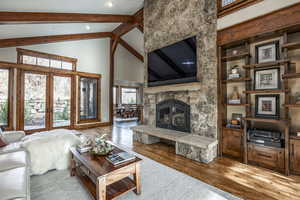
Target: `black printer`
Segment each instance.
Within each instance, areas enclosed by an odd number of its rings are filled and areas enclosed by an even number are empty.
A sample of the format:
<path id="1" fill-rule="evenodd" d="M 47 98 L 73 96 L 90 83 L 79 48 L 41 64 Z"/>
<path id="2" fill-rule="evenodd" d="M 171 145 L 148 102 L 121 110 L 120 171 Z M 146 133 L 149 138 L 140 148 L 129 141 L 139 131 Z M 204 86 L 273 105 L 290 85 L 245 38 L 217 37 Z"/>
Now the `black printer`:
<path id="1" fill-rule="evenodd" d="M 255 129 L 248 129 L 247 134 L 247 138 L 248 142 L 265 146 L 268 146 L 282 148 L 284 147 L 284 141 L 282 137 L 282 133 L 280 132 L 269 131 L 265 130 Z"/>

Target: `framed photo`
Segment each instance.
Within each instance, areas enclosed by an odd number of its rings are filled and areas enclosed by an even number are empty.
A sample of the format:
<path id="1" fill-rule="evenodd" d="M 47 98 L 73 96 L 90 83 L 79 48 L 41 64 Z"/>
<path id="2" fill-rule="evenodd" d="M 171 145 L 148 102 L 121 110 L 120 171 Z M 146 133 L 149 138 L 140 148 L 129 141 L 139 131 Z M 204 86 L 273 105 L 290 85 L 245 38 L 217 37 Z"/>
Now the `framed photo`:
<path id="1" fill-rule="evenodd" d="M 279 59 L 279 41 L 275 41 L 273 42 L 264 44 L 256 46 L 256 63 L 262 63 L 271 62 L 275 61 Z"/>
<path id="2" fill-rule="evenodd" d="M 255 117 L 261 118 L 274 119 L 279 119 L 280 117 L 280 107 L 279 103 L 280 95 L 276 94 L 278 95 L 256 95 L 255 110 Z"/>
<path id="3" fill-rule="evenodd" d="M 254 75 L 255 85 L 254 83 L 255 88 L 253 89 L 257 90 L 274 89 L 279 89 L 280 87 L 280 70 L 279 68 L 275 68 L 273 69 L 255 70 Z"/>

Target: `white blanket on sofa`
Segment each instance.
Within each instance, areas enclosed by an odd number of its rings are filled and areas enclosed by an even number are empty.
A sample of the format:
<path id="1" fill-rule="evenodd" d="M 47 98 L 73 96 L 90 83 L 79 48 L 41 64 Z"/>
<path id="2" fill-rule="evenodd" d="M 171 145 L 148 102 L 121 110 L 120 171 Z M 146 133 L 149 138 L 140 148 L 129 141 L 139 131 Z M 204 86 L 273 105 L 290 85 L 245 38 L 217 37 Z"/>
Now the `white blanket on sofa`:
<path id="1" fill-rule="evenodd" d="M 69 165 L 70 161 L 70 147 L 71 147 L 80 143 L 79 137 L 74 134 L 74 131 L 63 129 L 54 130 L 32 134 L 23 138 L 21 146 L 25 148 L 28 152 L 30 156 L 31 164 L 31 175 L 40 175 L 46 173 L 47 171 L 55 169 L 60 170 L 67 169 Z"/>

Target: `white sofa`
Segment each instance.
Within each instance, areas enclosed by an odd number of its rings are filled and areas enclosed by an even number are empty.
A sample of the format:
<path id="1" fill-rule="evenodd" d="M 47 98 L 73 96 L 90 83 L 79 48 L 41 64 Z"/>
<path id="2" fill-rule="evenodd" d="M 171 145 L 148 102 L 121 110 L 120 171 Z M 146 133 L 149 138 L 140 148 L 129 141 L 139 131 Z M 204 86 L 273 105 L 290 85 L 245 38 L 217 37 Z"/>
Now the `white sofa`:
<path id="1" fill-rule="evenodd" d="M 0 181 L 0 200 L 13 200 L 11 199 L 20 200 L 30 200 L 30 160 L 28 155 L 25 150 L 21 148 L 20 141 L 26 134 L 22 131 L 11 131 L 9 132 L 3 132 L 2 135 L 3 138 L 8 145 L 0 149 Z"/>

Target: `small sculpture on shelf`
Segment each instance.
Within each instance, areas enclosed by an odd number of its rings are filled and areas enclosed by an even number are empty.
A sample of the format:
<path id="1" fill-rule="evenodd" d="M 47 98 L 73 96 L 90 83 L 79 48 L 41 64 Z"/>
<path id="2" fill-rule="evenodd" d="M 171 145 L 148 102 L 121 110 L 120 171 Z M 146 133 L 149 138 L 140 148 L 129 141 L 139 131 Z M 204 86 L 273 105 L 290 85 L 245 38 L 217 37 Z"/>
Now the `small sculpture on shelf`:
<path id="1" fill-rule="evenodd" d="M 242 114 L 234 113 L 232 113 L 232 118 L 228 124 L 226 126 L 227 128 L 231 128 L 240 129 L 242 128 Z"/>
<path id="2" fill-rule="evenodd" d="M 233 67 L 232 65 L 230 72 L 231 70 L 231 72 L 228 77 L 228 80 L 239 78 L 240 78 L 239 67 L 238 65 L 234 65 Z"/>
<path id="3" fill-rule="evenodd" d="M 229 99 L 228 103 L 231 104 L 241 104 L 241 101 L 240 94 L 239 94 L 237 86 L 236 86 L 233 88 L 233 92 Z"/>

